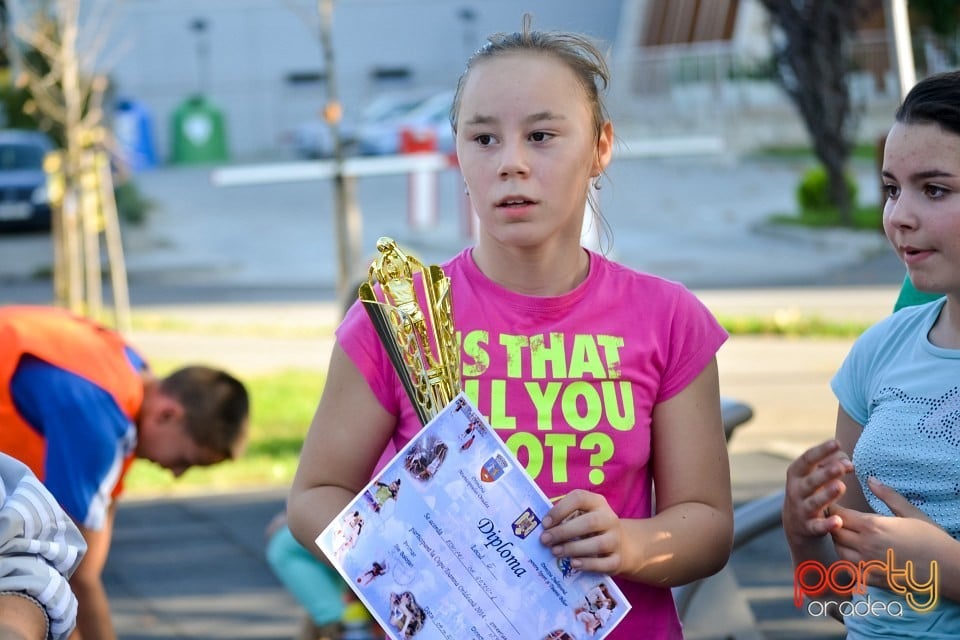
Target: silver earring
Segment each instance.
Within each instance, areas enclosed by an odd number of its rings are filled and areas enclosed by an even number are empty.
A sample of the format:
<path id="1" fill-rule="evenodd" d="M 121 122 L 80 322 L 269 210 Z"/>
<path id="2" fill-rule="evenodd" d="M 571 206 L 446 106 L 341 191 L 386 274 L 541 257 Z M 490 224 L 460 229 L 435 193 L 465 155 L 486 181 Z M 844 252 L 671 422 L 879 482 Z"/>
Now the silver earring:
<path id="1" fill-rule="evenodd" d="M 468 196 L 469 196 L 469 189 L 467 184 L 465 182 L 464 185 L 464 194 Z"/>
<path id="2" fill-rule="evenodd" d="M 603 177 L 599 175 L 594 178 L 592 185 L 595 190 L 599 190 L 602 188 L 601 177 Z"/>

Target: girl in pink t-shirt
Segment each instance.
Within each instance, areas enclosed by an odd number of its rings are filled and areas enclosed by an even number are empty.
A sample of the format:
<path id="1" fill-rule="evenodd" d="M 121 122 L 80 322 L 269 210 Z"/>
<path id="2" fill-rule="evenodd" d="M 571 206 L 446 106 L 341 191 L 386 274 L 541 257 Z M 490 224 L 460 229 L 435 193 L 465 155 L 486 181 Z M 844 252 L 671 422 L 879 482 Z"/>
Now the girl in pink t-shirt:
<path id="1" fill-rule="evenodd" d="M 602 53 L 587 39 L 576 34 L 532 31 L 525 17 L 522 33 L 496 34 L 470 60 L 458 85 L 451 114 L 460 166 L 479 226 L 477 242 L 442 266 L 450 279 L 455 327 L 461 338 L 462 387 L 555 505 L 545 517 L 540 540 L 559 558 L 570 557 L 573 569 L 613 575 L 634 608 L 610 638 L 682 638 L 670 589 L 717 572 L 730 556 L 733 520 L 728 462 L 720 408 L 716 354 L 727 335 L 703 305 L 681 285 L 628 269 L 580 246 L 584 207 L 613 155 L 613 129 L 601 100 L 609 75 Z M 326 386 L 306 441 L 287 507 L 291 531 L 306 547 L 366 484 L 384 446 L 402 447 L 422 427 L 364 310 L 355 304 L 338 330 Z"/>

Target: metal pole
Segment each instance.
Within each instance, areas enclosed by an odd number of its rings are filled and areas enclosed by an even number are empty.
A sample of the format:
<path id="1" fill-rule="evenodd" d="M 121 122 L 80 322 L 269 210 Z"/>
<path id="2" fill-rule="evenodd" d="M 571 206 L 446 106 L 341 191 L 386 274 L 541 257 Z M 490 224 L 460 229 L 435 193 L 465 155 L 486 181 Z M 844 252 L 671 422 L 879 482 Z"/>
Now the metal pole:
<path id="1" fill-rule="evenodd" d="M 916 77 L 909 23 L 907 0 L 884 0 L 884 4 L 887 29 L 891 42 L 891 61 L 897 74 L 900 99 L 902 100 L 916 82 Z"/>
<path id="2" fill-rule="evenodd" d="M 885 21 L 890 44 L 891 64 L 896 72 L 899 94 L 899 103 L 903 100 L 916 82 L 916 77 L 909 23 L 909 17 L 907 7 L 907 0 L 884 0 Z M 882 169 L 886 136 L 881 136 L 878 141 L 877 166 L 879 176 Z M 881 206 L 885 202 L 887 195 L 881 183 L 881 191 L 879 199 Z"/>
<path id="3" fill-rule="evenodd" d="M 207 38 L 208 21 L 204 18 L 196 18 L 190 22 L 190 28 L 196 33 L 196 54 L 198 69 L 198 96 L 205 97 L 209 88 L 208 82 L 209 78 L 208 68 L 209 54 L 209 44 Z"/>

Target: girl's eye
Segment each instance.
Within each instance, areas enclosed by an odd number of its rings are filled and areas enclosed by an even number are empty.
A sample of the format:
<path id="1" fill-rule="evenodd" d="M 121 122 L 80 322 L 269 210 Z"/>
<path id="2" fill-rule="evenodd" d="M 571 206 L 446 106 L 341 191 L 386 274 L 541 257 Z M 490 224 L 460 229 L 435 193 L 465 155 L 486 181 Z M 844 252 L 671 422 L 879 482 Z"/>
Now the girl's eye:
<path id="1" fill-rule="evenodd" d="M 546 132 L 541 131 L 537 131 L 530 134 L 530 139 L 535 142 L 542 142 L 547 140 L 551 138 L 553 135 Z"/>
<path id="2" fill-rule="evenodd" d="M 890 184 L 883 185 L 883 191 L 887 200 L 895 200 L 899 196 L 900 190 L 898 186 Z"/>
<path id="3" fill-rule="evenodd" d="M 474 137 L 475 142 L 482 146 L 486 146 L 492 143 L 492 137 L 488 134 L 481 134 Z"/>
<path id="4" fill-rule="evenodd" d="M 932 199 L 936 199 L 944 197 L 948 191 L 945 188 L 938 185 L 926 185 L 924 188 L 924 192 L 927 197 Z"/>

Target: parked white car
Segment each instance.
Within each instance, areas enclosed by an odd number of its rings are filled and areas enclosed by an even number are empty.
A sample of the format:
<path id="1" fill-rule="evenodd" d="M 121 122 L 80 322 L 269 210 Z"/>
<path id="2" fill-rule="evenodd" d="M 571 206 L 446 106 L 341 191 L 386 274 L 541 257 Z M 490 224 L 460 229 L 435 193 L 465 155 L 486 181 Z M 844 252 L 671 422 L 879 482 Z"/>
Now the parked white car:
<path id="1" fill-rule="evenodd" d="M 405 129 L 421 136 L 433 137 L 437 151 L 444 153 L 453 153 L 456 148 L 449 120 L 449 115 L 454 95 L 454 91 L 444 91 L 432 95 L 406 111 L 398 110 L 391 115 L 376 120 L 362 123 L 356 132 L 356 146 L 359 153 L 365 155 L 384 155 L 402 153 L 402 134 Z"/>
<path id="2" fill-rule="evenodd" d="M 374 98 L 363 107 L 358 117 L 351 117 L 351 113 L 345 113 L 340 125 L 340 134 L 347 153 L 353 153 L 357 150 L 358 136 L 361 131 L 376 131 L 386 123 L 400 118 L 432 97 L 433 93 L 421 90 L 414 91 L 393 91 L 380 94 Z M 294 129 L 292 141 L 295 153 L 300 157 L 313 159 L 333 157 L 334 152 L 334 142 L 329 124 L 318 118 L 301 123 Z"/>

